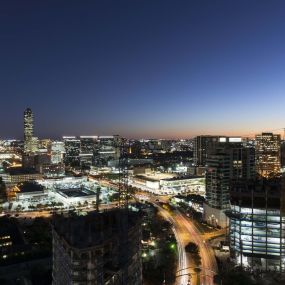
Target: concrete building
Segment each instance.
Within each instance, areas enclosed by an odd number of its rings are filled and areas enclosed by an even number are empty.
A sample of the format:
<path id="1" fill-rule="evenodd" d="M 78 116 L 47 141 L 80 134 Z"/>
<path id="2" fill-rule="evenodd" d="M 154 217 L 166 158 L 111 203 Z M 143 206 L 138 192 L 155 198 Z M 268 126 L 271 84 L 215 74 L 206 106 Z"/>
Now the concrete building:
<path id="1" fill-rule="evenodd" d="M 13 187 L 9 193 L 9 199 L 13 198 L 17 200 L 27 200 L 41 199 L 47 197 L 48 194 L 46 189 L 41 185 L 33 181 L 31 182 L 26 182 L 20 183 Z"/>
<path id="2" fill-rule="evenodd" d="M 205 195 L 205 178 L 200 176 L 182 175 L 182 176 L 165 173 L 155 173 L 147 172 L 149 173 L 139 174 L 132 177 L 132 180 L 135 186 L 140 187 L 147 191 L 160 195 L 169 194 L 171 195 L 193 193 L 199 194 L 203 196 Z"/>
<path id="3" fill-rule="evenodd" d="M 41 180 L 42 178 L 42 174 L 41 174 L 34 169 L 32 168 L 12 167 L 13 168 L 9 168 L 6 173 L 1 174 L 3 181 L 7 186 L 14 185 L 24 182 L 29 181 L 37 180 Z"/>
<path id="4" fill-rule="evenodd" d="M 72 216 L 68 217 L 60 216 L 56 216 L 53 221 L 53 271 L 52 275 L 53 281 L 53 285 L 71 284 L 104 285 L 142 285 L 141 243 L 141 218 L 139 213 L 129 212 L 127 216 L 125 211 L 119 209 L 101 213 L 94 212 L 84 216 Z"/>
<path id="5" fill-rule="evenodd" d="M 228 223 L 227 217 L 225 214 L 225 210 L 229 209 L 230 205 L 230 182 L 232 179 L 249 178 L 253 178 L 255 175 L 255 163 L 254 148 L 244 147 L 240 138 L 223 138 L 221 137 L 215 149 L 208 156 L 206 163 L 207 163 L 206 176 L 206 201 L 204 205 L 204 220 L 215 226 L 226 227 Z"/>
<path id="6" fill-rule="evenodd" d="M 97 201 L 97 196 L 99 199 L 99 193 L 100 192 L 96 193 L 95 189 L 90 189 L 86 187 L 80 187 L 74 188 L 56 189 L 55 193 L 57 200 L 68 206 L 78 206 L 78 204 L 92 203 L 92 202 L 96 203 Z"/>
<path id="7" fill-rule="evenodd" d="M 281 168 L 281 152 L 280 148 L 281 144 L 281 138 L 279 134 L 267 133 L 263 133 L 256 136 L 256 147 L 255 145 L 256 153 L 256 170 L 259 175 L 263 177 L 269 178 L 280 174 Z"/>
<path id="8" fill-rule="evenodd" d="M 230 221 L 230 248 L 232 258 L 240 265 L 253 270 L 270 271 L 275 271 L 285 273 L 285 200 L 284 181 L 280 178 L 268 179 L 263 178 L 258 180 L 254 179 L 249 180 L 243 179 L 232 182 L 230 194 L 231 207 L 228 213 Z"/>

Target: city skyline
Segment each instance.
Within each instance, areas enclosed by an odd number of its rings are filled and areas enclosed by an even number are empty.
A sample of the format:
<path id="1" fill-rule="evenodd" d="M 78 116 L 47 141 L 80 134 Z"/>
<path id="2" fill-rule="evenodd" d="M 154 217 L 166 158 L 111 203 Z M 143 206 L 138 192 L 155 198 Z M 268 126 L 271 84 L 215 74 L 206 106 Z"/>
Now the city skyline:
<path id="1" fill-rule="evenodd" d="M 214 136 L 237 137 L 255 139 L 258 134 L 263 133 L 273 133 L 279 135 L 281 139 L 285 140 L 285 128 L 278 128 L 280 129 L 268 130 L 261 130 L 246 134 L 237 134 L 236 132 L 228 133 L 220 133 L 218 134 L 213 132 L 205 133 L 199 133 L 190 137 L 175 137 L 171 136 L 161 137 L 154 136 L 150 137 L 125 137 L 128 139 L 167 139 L 172 140 L 194 139 L 198 136 L 211 136 L 216 137 Z M 35 137 L 31 137 L 30 139 L 49 139 L 56 140 L 71 137 L 77 138 L 86 136 L 87 137 L 97 136 L 99 137 L 119 135 L 121 134 L 107 133 L 106 132 L 100 133 L 79 133 L 78 130 L 74 130 L 72 134 L 64 134 L 62 135 L 49 137 L 44 135 L 42 137 L 38 137 L 35 131 Z M 23 127 L 21 136 L 15 137 L 0 137 L 0 139 L 5 139 L 9 140 L 10 139 L 21 140 L 25 141 L 27 113 L 31 112 L 32 120 L 32 124 L 31 128 L 31 132 L 34 133 L 34 113 L 32 109 L 28 107 L 24 110 L 23 115 L 24 115 L 22 119 Z M 40 125 L 37 129 L 40 130 Z"/>
<path id="2" fill-rule="evenodd" d="M 10 0 L 0 2 L 0 161 L 0 284 L 62 285 L 82 284 L 99 285 L 279 285 L 285 282 L 285 123 L 284 105 L 285 101 L 285 0 L 279 0 L 61 0 Z"/>
<path id="3" fill-rule="evenodd" d="M 40 137 L 60 137 L 64 135 L 117 134 L 131 138 L 190 138 L 202 134 L 214 134 L 251 136 L 262 131 L 270 131 L 283 128 L 281 121 L 285 118 L 282 106 L 285 102 L 284 67 L 285 60 L 284 53 L 285 48 L 284 33 L 285 21 L 283 16 L 285 8 L 285 1 L 221 1 L 217 3 L 188 1 L 182 1 L 174 7 L 172 1 L 89 1 L 80 6 L 71 1 L 68 6 L 53 0 L 38 4 L 38 1 L 0 3 L 2 12 L 0 35 L 2 40 L 0 60 L 2 64 L 0 80 L 1 106 L 0 120 L 1 138 L 22 138 L 22 111 L 30 106 L 36 114 L 35 133 Z"/>

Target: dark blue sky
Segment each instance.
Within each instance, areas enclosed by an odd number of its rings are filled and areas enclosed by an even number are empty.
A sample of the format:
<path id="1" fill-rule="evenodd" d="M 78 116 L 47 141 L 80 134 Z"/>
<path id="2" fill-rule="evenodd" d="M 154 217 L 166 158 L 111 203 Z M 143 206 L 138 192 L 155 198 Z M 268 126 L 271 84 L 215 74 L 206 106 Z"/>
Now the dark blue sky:
<path id="1" fill-rule="evenodd" d="M 0 90 L 1 100 L 0 123 L 0 137 L 22 137 L 23 111 L 28 106 L 33 109 L 36 119 L 36 135 L 43 137 L 79 134 L 119 134 L 135 137 L 189 137 L 202 133 L 246 134 L 285 127 L 285 0 L 266 0 L 219 0 L 184 0 L 91 0 L 22 1 L 4 0 L 0 2 Z"/>

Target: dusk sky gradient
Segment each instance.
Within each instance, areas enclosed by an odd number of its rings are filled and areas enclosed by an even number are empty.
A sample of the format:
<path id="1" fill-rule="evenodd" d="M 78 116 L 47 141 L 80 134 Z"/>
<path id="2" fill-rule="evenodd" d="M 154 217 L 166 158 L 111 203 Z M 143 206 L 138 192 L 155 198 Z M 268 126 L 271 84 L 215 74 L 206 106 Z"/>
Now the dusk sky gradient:
<path id="1" fill-rule="evenodd" d="M 279 129 L 285 126 L 285 0 L 261 0 L 195 0 L 100 0 L 84 1 L 74 0 L 39 1 L 5 0 L 0 2 L 0 94 L 1 98 L 0 125 L 0 138 L 23 138 L 23 112 L 26 107 L 31 107 L 35 115 L 35 134 L 41 138 L 69 135 L 95 135 L 118 134 L 130 137 L 189 138 L 199 134 L 214 134 L 251 135 L 255 132 Z"/>

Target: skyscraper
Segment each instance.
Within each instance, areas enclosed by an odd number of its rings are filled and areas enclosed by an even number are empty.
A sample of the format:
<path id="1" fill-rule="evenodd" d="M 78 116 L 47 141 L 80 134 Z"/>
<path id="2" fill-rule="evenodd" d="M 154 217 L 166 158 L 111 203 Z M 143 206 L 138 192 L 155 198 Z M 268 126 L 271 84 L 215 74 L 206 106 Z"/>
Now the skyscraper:
<path id="1" fill-rule="evenodd" d="M 66 166 L 79 166 L 80 164 L 80 156 L 79 158 L 80 152 L 80 147 L 81 145 L 80 140 L 73 136 L 65 137 L 67 136 L 63 137 L 65 149 L 65 156 L 64 161 Z"/>
<path id="2" fill-rule="evenodd" d="M 206 162 L 207 166 L 206 173 L 206 203 L 204 203 L 204 219 L 211 224 L 223 227 L 227 227 L 228 220 L 225 214 L 225 211 L 230 208 L 230 181 L 242 178 L 251 178 L 255 177 L 255 163 L 254 148 L 243 146 L 240 138 L 229 138 L 221 137 L 218 144 L 216 146 L 208 156 Z"/>
<path id="3" fill-rule="evenodd" d="M 267 133 L 263 133 L 259 135 L 256 135 L 256 170 L 259 175 L 266 178 L 273 177 L 280 174 L 281 162 L 281 153 L 280 148 L 281 142 L 281 138 L 279 134 Z"/>
<path id="4" fill-rule="evenodd" d="M 193 158 L 195 166 L 205 166 L 207 157 L 209 153 L 218 142 L 219 140 L 219 136 L 212 136 L 206 135 L 202 135 L 194 138 L 194 158 Z"/>
<path id="5" fill-rule="evenodd" d="M 33 148 L 33 144 L 34 140 L 33 141 L 34 127 L 34 116 L 32 110 L 29 108 L 27 108 L 24 112 L 24 153 L 27 154 L 31 153 Z"/>
<path id="6" fill-rule="evenodd" d="M 98 137 L 96 136 L 80 136 L 80 140 L 81 144 L 80 149 L 80 165 L 83 167 L 90 167 L 94 162 L 94 155 L 95 149 L 97 142 Z"/>
<path id="7" fill-rule="evenodd" d="M 60 141 L 52 141 L 49 146 L 48 149 L 49 149 L 49 153 L 51 157 L 51 163 L 54 164 L 58 164 L 63 162 L 63 156 L 65 152 L 65 147 L 64 142 Z"/>

